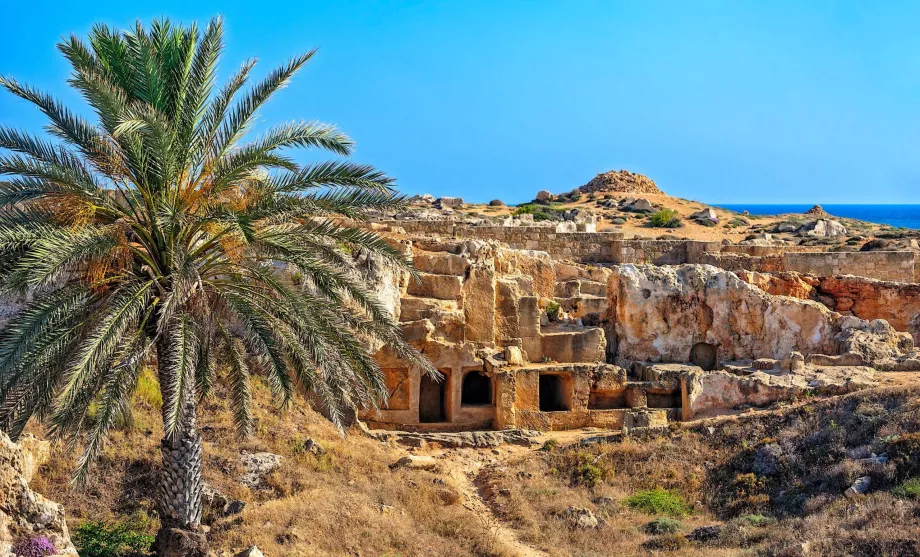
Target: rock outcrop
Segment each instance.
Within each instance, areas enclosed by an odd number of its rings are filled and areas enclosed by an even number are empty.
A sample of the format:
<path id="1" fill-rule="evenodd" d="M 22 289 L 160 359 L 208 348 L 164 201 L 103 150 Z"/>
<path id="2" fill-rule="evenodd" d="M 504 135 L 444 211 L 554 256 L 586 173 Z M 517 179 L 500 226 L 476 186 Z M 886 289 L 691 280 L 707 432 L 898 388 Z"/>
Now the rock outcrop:
<path id="1" fill-rule="evenodd" d="M 57 552 L 51 555 L 71 556 L 76 557 L 77 553 L 70 539 L 63 508 L 60 504 L 48 500 L 30 489 L 29 484 L 42 459 L 47 457 L 48 447 L 32 438 L 24 437 L 21 444 L 13 443 L 6 434 L 0 431 L 0 556 L 13 556 L 12 549 L 30 543 L 50 543 Z"/>
<path id="2" fill-rule="evenodd" d="M 618 171 L 610 171 L 599 174 L 586 184 L 578 188 L 582 193 L 605 192 L 631 193 L 638 194 L 662 194 L 661 190 L 657 187 L 654 181 L 643 175 L 630 172 L 625 170 Z"/>
<path id="3" fill-rule="evenodd" d="M 686 265 L 679 267 L 623 265 L 615 268 L 607 284 L 609 320 L 615 333 L 617 358 L 644 361 L 688 361 L 695 345 L 711 346 L 720 359 L 729 360 L 769 357 L 780 359 L 788 358 L 794 350 L 806 353 L 835 353 L 836 318 L 826 307 L 814 302 L 770 295 L 744 282 L 733 273 L 706 265 Z"/>

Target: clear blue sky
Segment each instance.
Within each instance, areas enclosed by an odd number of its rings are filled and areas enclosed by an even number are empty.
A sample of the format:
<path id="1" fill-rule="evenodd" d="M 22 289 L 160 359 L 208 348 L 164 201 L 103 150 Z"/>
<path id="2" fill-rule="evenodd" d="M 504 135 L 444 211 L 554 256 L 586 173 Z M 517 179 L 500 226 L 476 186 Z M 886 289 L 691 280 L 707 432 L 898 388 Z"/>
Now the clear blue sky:
<path id="1" fill-rule="evenodd" d="M 357 141 L 356 161 L 372 163 L 395 176 L 403 192 L 461 196 L 472 201 L 526 202 L 539 190 L 568 191 L 602 171 L 623 168 L 647 174 L 670 194 L 711 202 L 920 203 L 920 4 L 915 2 L 817 1 L 722 2 L 519 1 L 369 2 L 315 1 L 251 2 L 160 1 L 153 3 L 102 0 L 91 2 L 5 2 L 0 22 L 0 71 L 78 103 L 80 99 L 66 90 L 67 67 L 53 46 L 61 35 L 85 35 L 95 21 L 122 27 L 164 15 L 176 20 L 205 22 L 216 12 L 225 15 L 227 48 L 222 67 L 224 76 L 249 56 L 258 56 L 263 73 L 298 52 L 318 45 L 319 55 L 262 116 L 268 122 L 306 118 L 336 123 Z M 37 131 L 42 118 L 4 93 L 0 97 L 0 122 Z"/>

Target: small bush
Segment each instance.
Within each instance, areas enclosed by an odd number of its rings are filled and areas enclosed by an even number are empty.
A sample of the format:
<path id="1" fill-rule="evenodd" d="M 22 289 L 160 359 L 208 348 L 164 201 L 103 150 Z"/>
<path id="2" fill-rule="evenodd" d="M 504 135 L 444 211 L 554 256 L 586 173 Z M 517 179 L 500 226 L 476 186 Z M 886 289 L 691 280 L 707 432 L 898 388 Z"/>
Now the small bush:
<path id="1" fill-rule="evenodd" d="M 559 317 L 560 307 L 558 303 L 554 302 L 550 302 L 546 308 L 547 315 L 550 321 L 557 321 Z"/>
<path id="2" fill-rule="evenodd" d="M 517 207 L 512 214 L 516 216 L 524 214 L 532 214 L 535 221 L 558 221 L 562 220 L 562 214 L 564 210 L 549 205 L 545 205 L 537 203 L 526 203 Z"/>
<path id="3" fill-rule="evenodd" d="M 673 516 L 681 516 L 689 514 L 690 510 L 683 498 L 677 493 L 673 491 L 664 489 L 659 487 L 651 490 L 640 491 L 629 497 L 625 501 L 626 505 L 634 509 L 650 514 L 665 514 Z"/>
<path id="4" fill-rule="evenodd" d="M 136 531 L 134 524 L 124 523 L 109 524 L 101 521 L 88 521 L 78 526 L 74 532 L 73 541 L 78 550 L 81 557 L 123 557 L 138 553 L 147 552 L 154 540 L 153 536 Z"/>
<path id="5" fill-rule="evenodd" d="M 662 517 L 664 518 L 658 518 L 646 524 L 643 528 L 644 532 L 651 535 L 673 534 L 681 530 L 682 524 L 680 521 L 672 518 Z"/>
<path id="6" fill-rule="evenodd" d="M 739 517 L 739 521 L 755 527 L 764 527 L 776 523 L 774 518 L 756 514 L 746 514 Z"/>
<path id="7" fill-rule="evenodd" d="M 604 472 L 601 468 L 593 464 L 585 463 L 579 468 L 575 483 L 591 488 L 595 487 L 603 480 Z"/>
<path id="8" fill-rule="evenodd" d="M 677 210 L 664 208 L 650 215 L 649 220 L 649 226 L 657 228 L 677 228 L 681 226 L 681 222 Z"/>
<path id="9" fill-rule="evenodd" d="M 908 480 L 891 490 L 891 493 L 896 496 L 909 499 L 920 499 L 920 477 L 916 477 Z"/>
<path id="10" fill-rule="evenodd" d="M 550 452 L 554 450 L 559 447 L 559 442 L 555 439 L 547 439 L 543 444 L 540 450 L 547 452 Z"/>
<path id="11" fill-rule="evenodd" d="M 54 544 L 44 534 L 36 537 L 21 540 L 14 545 L 11 549 L 11 554 L 20 557 L 46 557 L 52 555 L 56 555 L 58 551 Z"/>

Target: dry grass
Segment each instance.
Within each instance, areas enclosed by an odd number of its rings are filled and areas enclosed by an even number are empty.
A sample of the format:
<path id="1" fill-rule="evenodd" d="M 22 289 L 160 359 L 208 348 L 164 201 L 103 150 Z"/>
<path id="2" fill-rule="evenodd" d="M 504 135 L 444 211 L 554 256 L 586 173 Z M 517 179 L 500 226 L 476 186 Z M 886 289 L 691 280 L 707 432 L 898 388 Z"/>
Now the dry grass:
<path id="1" fill-rule="evenodd" d="M 355 432 L 344 438 L 321 416 L 299 405 L 283 414 L 272 407 L 267 389 L 257 384 L 254 395 L 257 436 L 241 444 L 235 440 L 226 394 L 218 391 L 201 406 L 200 425 L 204 438 L 205 480 L 228 495 L 248 502 L 243 514 L 213 523 L 210 537 L 215 551 L 236 551 L 256 543 L 268 556 L 325 555 L 496 555 L 488 529 L 459 502 L 460 497 L 433 472 L 388 468 L 401 453 Z M 133 517 L 153 531 L 156 527 L 154 498 L 160 426 L 158 400 L 143 388 L 136 399 L 132 423 L 113 433 L 89 485 L 75 490 L 68 483 L 72 458 L 57 451 L 49 464 L 43 467 L 33 485 L 38 491 L 65 505 L 72 527 L 88 519 L 123 520 Z M 243 473 L 238 457 L 243 450 L 273 452 L 283 456 L 282 467 L 267 478 L 267 489 L 249 490 L 236 480 Z M 318 440 L 327 453 L 318 456 L 301 450 L 304 438 Z"/>
<path id="2" fill-rule="evenodd" d="M 889 490 L 920 474 L 920 388 L 897 388 L 861 393 L 799 407 L 781 413 L 731 419 L 610 444 L 557 448 L 521 459 L 490 474 L 491 499 L 526 541 L 554 555 L 642 555 L 663 552 L 675 555 L 796 555 L 807 542 L 808 555 L 902 556 L 920 554 L 920 501 L 907 496 L 896 497 Z M 679 495 L 692 509 L 691 515 L 681 518 L 680 542 L 673 534 L 649 535 L 648 522 L 669 513 L 650 515 L 626 504 L 631 495 L 660 487 Z M 560 517 L 569 506 L 586 507 L 605 521 L 598 531 L 573 531 Z M 843 492 L 859 475 L 872 477 L 872 492 L 853 501 L 842 497 Z M 722 524 L 721 534 L 706 542 L 687 542 L 684 536 L 699 525 Z M 892 459 L 885 465 L 862 463 L 858 459 L 873 453 L 887 452 Z M 586 464 L 599 470 L 603 478 L 594 484 L 584 482 Z M 782 450 L 771 468 L 764 455 L 776 446 Z"/>

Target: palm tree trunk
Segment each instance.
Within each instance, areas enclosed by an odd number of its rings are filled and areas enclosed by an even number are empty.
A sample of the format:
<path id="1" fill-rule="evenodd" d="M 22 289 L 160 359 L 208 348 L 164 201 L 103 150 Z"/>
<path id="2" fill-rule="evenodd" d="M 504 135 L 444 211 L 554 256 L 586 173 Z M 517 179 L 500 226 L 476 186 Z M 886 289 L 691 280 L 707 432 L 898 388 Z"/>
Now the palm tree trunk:
<path id="1" fill-rule="evenodd" d="M 189 387 L 180 394 L 183 411 L 181 422 L 174 437 L 165 436 L 161 442 L 162 469 L 160 475 L 158 502 L 161 524 L 156 543 L 159 557 L 206 557 L 208 552 L 207 540 L 201 528 L 202 506 L 202 448 L 201 439 L 196 427 L 196 401 L 194 389 Z M 167 380 L 165 374 L 168 351 L 167 341 L 162 339 L 157 343 L 158 377 L 164 400 L 168 400 L 173 393 L 169 392 L 171 382 Z"/>

